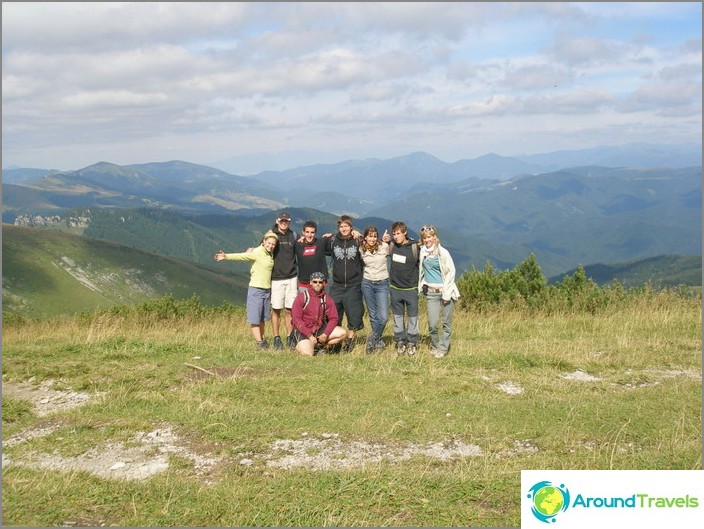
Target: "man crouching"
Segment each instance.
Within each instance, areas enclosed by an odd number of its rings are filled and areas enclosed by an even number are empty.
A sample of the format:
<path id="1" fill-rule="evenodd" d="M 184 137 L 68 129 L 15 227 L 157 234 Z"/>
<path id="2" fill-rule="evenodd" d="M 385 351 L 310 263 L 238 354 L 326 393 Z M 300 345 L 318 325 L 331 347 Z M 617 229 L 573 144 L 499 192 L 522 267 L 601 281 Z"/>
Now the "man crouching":
<path id="1" fill-rule="evenodd" d="M 347 336 L 347 330 L 338 325 L 339 320 L 334 301 L 324 290 L 325 278 L 321 272 L 315 272 L 311 274 L 308 288 L 298 294 L 293 304 L 292 311 L 293 334 L 296 341 L 296 351 L 305 356 L 313 356 L 319 352 L 329 352 L 330 347 L 340 342 Z"/>

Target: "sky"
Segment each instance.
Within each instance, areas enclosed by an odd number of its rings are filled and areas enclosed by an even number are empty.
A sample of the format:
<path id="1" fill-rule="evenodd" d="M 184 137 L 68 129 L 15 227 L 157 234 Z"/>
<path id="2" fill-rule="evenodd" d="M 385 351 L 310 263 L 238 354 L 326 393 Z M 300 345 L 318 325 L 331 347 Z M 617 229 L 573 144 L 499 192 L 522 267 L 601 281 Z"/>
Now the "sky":
<path id="1" fill-rule="evenodd" d="M 76 2 L 2 2 L 2 166 L 73 170 L 104 161 L 122 165 L 179 160 L 216 167 L 240 175 L 355 159 L 386 159 L 422 151 L 449 163 L 490 153 L 511 156 L 634 143 L 702 143 L 702 2 L 589 2 L 585 3 L 397 2 L 220 2 Z"/>

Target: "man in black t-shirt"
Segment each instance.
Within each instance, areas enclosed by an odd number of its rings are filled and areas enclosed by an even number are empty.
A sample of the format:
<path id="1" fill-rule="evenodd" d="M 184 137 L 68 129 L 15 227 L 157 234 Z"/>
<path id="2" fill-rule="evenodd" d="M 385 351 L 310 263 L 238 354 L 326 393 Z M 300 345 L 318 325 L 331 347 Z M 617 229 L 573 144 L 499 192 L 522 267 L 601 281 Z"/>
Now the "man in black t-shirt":
<path id="1" fill-rule="evenodd" d="M 419 257 L 418 242 L 408 238 L 407 233 L 407 227 L 404 222 L 398 221 L 392 224 L 391 235 L 386 242 L 393 240 L 390 245 L 390 264 L 389 268 L 390 290 L 390 296 L 393 319 L 394 340 L 397 347 L 397 353 L 412 356 L 416 353 L 419 340 L 419 321 L 418 317 L 419 309 L 418 283 L 419 277 Z"/>
<path id="2" fill-rule="evenodd" d="M 277 217 L 276 222 L 272 230 L 278 237 L 278 242 L 274 251 L 274 266 L 272 272 L 271 307 L 271 319 L 274 338 L 274 349 L 283 350 L 283 343 L 280 336 L 281 316 L 282 310 L 285 311 L 285 327 L 288 335 L 287 344 L 290 348 L 293 344 L 291 310 L 295 299 L 298 293 L 297 286 L 297 276 L 298 272 L 294 245 L 298 237 L 295 231 L 290 230 L 291 216 L 286 212 L 280 212 Z"/>
<path id="3" fill-rule="evenodd" d="M 321 272 L 324 276 L 327 285 L 329 275 L 326 254 L 326 247 L 328 243 L 325 238 L 317 238 L 317 224 L 314 220 L 309 220 L 304 223 L 302 237 L 304 239 L 296 241 L 294 248 L 298 267 L 298 291 L 300 292 L 307 288 L 309 284 L 311 274 L 315 272 Z"/>

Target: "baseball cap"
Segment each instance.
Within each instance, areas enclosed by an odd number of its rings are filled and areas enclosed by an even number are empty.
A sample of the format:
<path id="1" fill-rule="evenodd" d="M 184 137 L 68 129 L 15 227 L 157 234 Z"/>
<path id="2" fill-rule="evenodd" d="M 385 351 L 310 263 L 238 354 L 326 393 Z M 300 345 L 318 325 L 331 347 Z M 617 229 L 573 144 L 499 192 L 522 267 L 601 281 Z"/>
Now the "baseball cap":
<path id="1" fill-rule="evenodd" d="M 277 218 L 277 222 L 283 220 L 291 221 L 291 217 L 289 213 L 287 212 L 282 212 L 280 213 L 279 213 Z"/>

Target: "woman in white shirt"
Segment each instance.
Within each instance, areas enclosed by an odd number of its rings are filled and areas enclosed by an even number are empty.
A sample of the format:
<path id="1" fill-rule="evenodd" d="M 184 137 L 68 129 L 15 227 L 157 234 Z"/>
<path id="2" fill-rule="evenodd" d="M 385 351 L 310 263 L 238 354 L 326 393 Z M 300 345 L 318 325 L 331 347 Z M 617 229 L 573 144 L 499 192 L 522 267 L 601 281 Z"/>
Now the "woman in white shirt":
<path id="1" fill-rule="evenodd" d="M 384 348 L 385 344 L 381 338 L 389 318 L 389 276 L 387 263 L 389 250 L 389 244 L 379 239 L 378 229 L 374 226 L 367 226 L 363 233 L 363 242 L 361 246 L 361 255 L 364 266 L 363 270 L 362 291 L 370 321 L 371 331 L 367 337 L 366 352 L 371 354 Z"/>
<path id="2" fill-rule="evenodd" d="M 455 281 L 456 270 L 450 253 L 441 245 L 435 226 L 426 225 L 420 228 L 420 236 L 421 246 L 419 268 L 419 293 L 426 295 L 426 308 L 431 346 L 430 352 L 436 358 L 442 358 L 449 352 L 451 338 L 453 313 L 456 301 L 460 296 Z M 439 332 L 439 326 L 442 317 L 442 333 Z"/>

